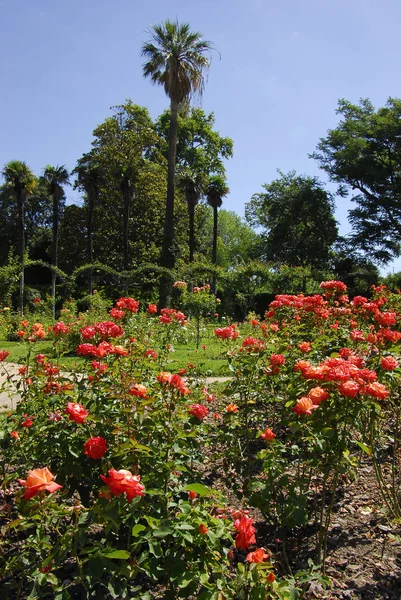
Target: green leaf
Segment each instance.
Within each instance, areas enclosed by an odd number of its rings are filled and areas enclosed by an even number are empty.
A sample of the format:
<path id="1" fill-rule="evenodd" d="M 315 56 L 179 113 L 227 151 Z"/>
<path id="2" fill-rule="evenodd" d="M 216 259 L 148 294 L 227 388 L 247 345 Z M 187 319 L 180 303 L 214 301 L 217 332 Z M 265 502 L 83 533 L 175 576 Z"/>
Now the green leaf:
<path id="1" fill-rule="evenodd" d="M 180 523 L 176 525 L 176 529 L 190 531 L 195 529 L 193 526 L 188 523 L 184 521 L 185 522 Z"/>
<path id="2" fill-rule="evenodd" d="M 16 518 L 18 519 L 15 519 L 9 523 L 8 528 L 11 529 L 18 526 L 20 523 L 24 521 L 24 519 L 20 518 Z"/>
<path id="3" fill-rule="evenodd" d="M 146 528 L 145 526 L 140 524 L 136 524 L 132 529 L 132 536 L 136 537 L 142 532 L 146 530 Z"/>
<path id="4" fill-rule="evenodd" d="M 354 443 L 358 445 L 364 453 L 365 452 L 368 456 L 372 456 L 373 451 L 372 448 L 361 442 L 356 440 L 354 440 Z"/>
<path id="5" fill-rule="evenodd" d="M 123 550 L 116 550 L 111 552 L 110 552 L 103 555 L 107 558 L 114 559 L 125 560 L 129 558 L 131 554 L 127 551 Z"/>
<path id="6" fill-rule="evenodd" d="M 193 483 L 195 484 L 190 484 L 185 487 L 184 490 L 187 491 L 191 491 L 196 493 L 200 496 L 208 496 L 213 495 L 214 491 L 209 488 L 201 484 Z"/>

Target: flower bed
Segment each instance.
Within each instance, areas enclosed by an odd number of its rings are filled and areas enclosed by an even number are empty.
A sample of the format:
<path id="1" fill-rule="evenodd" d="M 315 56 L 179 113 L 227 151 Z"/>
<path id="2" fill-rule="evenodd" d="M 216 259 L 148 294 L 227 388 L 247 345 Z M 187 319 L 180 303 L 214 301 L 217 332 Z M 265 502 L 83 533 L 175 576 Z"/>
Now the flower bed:
<path id="1" fill-rule="evenodd" d="M 21 324 L 21 337 L 27 343 L 27 361 L 18 384 L 22 400 L 2 424 L 5 505 L 3 523 L 5 573 L 2 584 L 5 597 L 96 597 L 125 598 L 290 598 L 316 578 L 327 581 L 312 568 L 291 578 L 286 571 L 284 555 L 274 553 L 274 539 L 260 546 L 251 507 L 276 531 L 289 531 L 311 522 L 315 529 L 314 563 L 324 566 L 327 553 L 327 534 L 337 489 L 347 474 L 356 473 L 361 456 L 372 463 L 388 515 L 400 518 L 399 477 L 399 369 L 398 364 L 400 297 L 379 286 L 370 301 L 360 297 L 349 300 L 342 282 L 323 282 L 321 296 L 276 296 L 263 319 L 215 329 L 233 378 L 214 394 L 194 365 L 185 373 L 169 372 L 169 350 L 188 326 L 186 317 L 180 310 L 164 309 L 158 315 L 153 305 L 142 311 L 134 298 L 120 298 L 107 320 L 89 323 L 89 318 L 57 323 L 49 334 L 39 324 Z M 74 343 L 86 362 L 85 376 L 64 375 L 59 366 L 34 349 L 41 335 L 52 335 L 56 347 L 64 348 Z M 206 460 L 221 465 L 219 490 L 204 478 Z M 390 471 L 383 468 L 383 449 L 391 454 Z M 0 356 L 6 370 L 6 352 Z"/>

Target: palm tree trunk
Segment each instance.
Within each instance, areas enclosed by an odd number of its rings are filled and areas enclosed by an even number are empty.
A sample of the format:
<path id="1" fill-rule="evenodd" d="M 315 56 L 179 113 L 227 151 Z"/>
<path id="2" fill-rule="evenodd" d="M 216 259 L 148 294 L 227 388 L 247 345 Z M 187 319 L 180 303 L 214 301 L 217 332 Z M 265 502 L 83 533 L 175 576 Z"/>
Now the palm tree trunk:
<path id="1" fill-rule="evenodd" d="M 164 223 L 162 247 L 160 261 L 161 265 L 169 269 L 173 269 L 175 264 L 175 258 L 173 245 L 174 241 L 174 203 L 175 181 L 176 154 L 178 121 L 178 103 L 172 99 L 170 106 L 170 119 L 169 140 L 168 163 L 167 193 L 165 219 Z M 160 307 L 164 307 L 168 304 L 170 296 L 168 278 L 162 276 L 160 281 L 159 300 Z"/>
<path id="2" fill-rule="evenodd" d="M 192 263 L 194 259 L 195 236 L 194 233 L 194 219 L 195 205 L 193 201 L 188 201 L 189 224 L 189 262 Z"/>
<path id="3" fill-rule="evenodd" d="M 19 237 L 20 269 L 19 301 L 19 305 L 20 315 L 23 316 L 23 312 L 24 304 L 23 300 L 24 292 L 24 270 L 25 248 L 24 218 L 24 192 L 21 192 L 17 198 L 18 223 Z"/>
<path id="4" fill-rule="evenodd" d="M 125 272 L 127 272 L 130 266 L 129 259 L 129 221 L 130 209 L 131 205 L 134 195 L 134 188 L 128 176 L 124 176 L 122 184 L 123 198 L 123 267 Z M 129 278 L 125 277 L 125 294 L 128 295 L 128 279 Z"/>
<path id="5" fill-rule="evenodd" d="M 88 195 L 87 223 L 87 246 L 88 258 L 89 264 L 93 265 L 93 222 L 94 202 L 94 198 L 91 191 Z M 93 291 L 93 270 L 91 266 L 88 275 L 88 295 L 91 296 Z"/>
<path id="6" fill-rule="evenodd" d="M 215 267 L 217 264 L 217 247 L 218 225 L 218 208 L 216 203 L 213 207 L 213 239 L 212 258 L 212 262 Z M 214 272 L 212 280 L 212 291 L 215 295 L 216 291 L 216 275 Z"/>
<path id="7" fill-rule="evenodd" d="M 52 254 L 51 259 L 53 267 L 57 267 L 58 234 L 59 218 L 59 202 L 56 191 L 54 192 L 53 201 L 53 227 Z M 52 269 L 51 289 L 52 303 L 52 316 L 54 322 L 55 320 L 56 291 L 56 280 L 57 276 L 55 271 Z"/>
<path id="8" fill-rule="evenodd" d="M 122 183 L 123 199 L 123 267 L 126 272 L 128 270 L 129 262 L 129 215 L 131 194 L 130 191 L 130 183 L 128 178 L 125 175 Z"/>

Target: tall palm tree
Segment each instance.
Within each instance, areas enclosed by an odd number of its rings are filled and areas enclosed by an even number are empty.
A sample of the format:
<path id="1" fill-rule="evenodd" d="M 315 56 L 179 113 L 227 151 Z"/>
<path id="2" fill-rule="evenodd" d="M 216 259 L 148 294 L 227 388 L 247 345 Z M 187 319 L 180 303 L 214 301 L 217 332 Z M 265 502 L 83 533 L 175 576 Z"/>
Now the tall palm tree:
<path id="1" fill-rule="evenodd" d="M 188 169 L 183 169 L 178 173 L 177 180 L 177 185 L 184 193 L 188 208 L 189 222 L 189 262 L 192 263 L 194 258 L 195 239 L 194 232 L 195 208 L 204 192 L 205 182 L 205 176 L 201 173 L 193 173 Z"/>
<path id="2" fill-rule="evenodd" d="M 20 276 L 20 293 L 19 304 L 20 314 L 23 314 L 24 275 L 25 241 L 25 229 L 24 225 L 25 207 L 25 201 L 28 196 L 32 194 L 36 184 L 36 178 L 25 162 L 17 161 L 10 161 L 4 167 L 2 173 L 5 179 L 6 185 L 13 193 L 16 199 L 17 205 L 19 248 L 19 253 L 21 269 Z"/>
<path id="3" fill-rule="evenodd" d="M 65 192 L 62 186 L 69 185 L 69 173 L 64 165 L 54 167 L 48 164 L 44 170 L 43 179 L 47 184 L 49 193 L 52 197 L 53 203 L 52 236 L 51 263 L 53 267 L 57 267 L 58 241 L 58 233 L 63 201 L 65 200 Z M 52 311 L 53 321 L 55 318 L 55 291 L 57 274 L 55 270 L 52 270 L 52 274 L 51 293 L 53 301 Z"/>
<path id="4" fill-rule="evenodd" d="M 170 100 L 170 118 L 168 164 L 167 195 L 161 259 L 162 266 L 173 269 L 175 262 L 175 258 L 173 246 L 174 240 L 174 193 L 178 116 L 179 108 L 195 94 L 201 96 L 204 88 L 204 73 L 210 65 L 210 52 L 213 46 L 210 42 L 203 40 L 201 33 L 191 31 L 189 24 L 185 23 L 181 24 L 167 20 L 161 24 L 149 28 L 150 40 L 143 45 L 141 54 L 147 59 L 143 66 L 143 73 L 145 77 L 150 77 L 152 82 L 163 86 L 166 93 Z M 166 282 L 161 282 L 159 303 L 164 305 L 167 298 L 167 291 Z"/>
<path id="5" fill-rule="evenodd" d="M 225 178 L 219 175 L 216 175 L 209 178 L 206 188 L 205 193 L 208 204 L 213 208 L 213 238 L 212 261 L 215 266 L 217 263 L 217 246 L 218 224 L 218 210 L 221 206 L 224 198 L 229 194 L 229 189 L 226 184 Z M 216 278 L 214 275 L 212 288 L 214 293 L 216 291 Z"/>
<path id="6" fill-rule="evenodd" d="M 78 161 L 77 165 L 71 173 L 77 175 L 77 179 L 74 185 L 75 188 L 80 188 L 84 190 L 86 194 L 87 206 L 87 247 L 88 261 L 92 266 L 93 260 L 93 218 L 95 206 L 99 204 L 100 191 L 103 180 L 103 175 L 100 167 L 89 152 L 82 156 Z M 88 295 L 92 295 L 93 291 L 93 270 L 90 266 L 88 277 Z"/>

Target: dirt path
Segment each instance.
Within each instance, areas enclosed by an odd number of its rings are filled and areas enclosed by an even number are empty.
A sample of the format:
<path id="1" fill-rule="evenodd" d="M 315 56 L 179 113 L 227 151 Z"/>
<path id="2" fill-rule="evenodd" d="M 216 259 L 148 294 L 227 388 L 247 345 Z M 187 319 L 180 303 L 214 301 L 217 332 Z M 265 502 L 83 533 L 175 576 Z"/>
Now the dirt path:
<path id="1" fill-rule="evenodd" d="M 0 391 L 0 412 L 14 409 L 20 397 L 14 386 L 11 383 L 10 387 L 10 391 Z M 3 390 L 3 386 L 7 383 L 9 376 L 13 376 L 18 375 L 18 368 L 21 366 L 16 364 L 10 363 L 3 363 L 0 368 L 0 390 Z"/>

